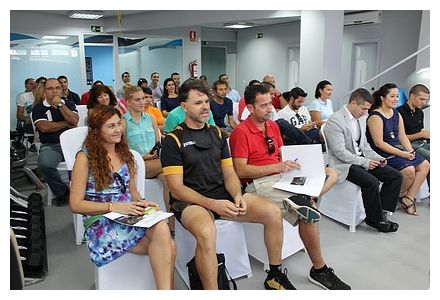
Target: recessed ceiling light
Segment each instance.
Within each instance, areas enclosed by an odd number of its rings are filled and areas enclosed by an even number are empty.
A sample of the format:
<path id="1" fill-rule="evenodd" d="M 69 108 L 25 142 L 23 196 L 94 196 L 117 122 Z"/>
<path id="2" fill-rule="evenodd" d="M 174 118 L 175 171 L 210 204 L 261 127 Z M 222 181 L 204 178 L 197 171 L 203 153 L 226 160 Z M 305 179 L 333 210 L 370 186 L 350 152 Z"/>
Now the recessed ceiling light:
<path id="1" fill-rule="evenodd" d="M 66 39 L 69 37 L 67 36 L 43 36 L 42 39 L 56 40 L 57 39 L 61 40 Z"/>
<path id="2" fill-rule="evenodd" d="M 103 17 L 103 13 L 99 11 L 71 11 L 68 13 L 68 17 L 70 18 L 83 19 L 98 19 L 102 17 Z"/>
<path id="3" fill-rule="evenodd" d="M 240 29 L 254 27 L 255 25 L 256 24 L 245 22 L 240 22 L 236 23 L 226 23 L 225 22 L 224 27 L 231 28 Z"/>

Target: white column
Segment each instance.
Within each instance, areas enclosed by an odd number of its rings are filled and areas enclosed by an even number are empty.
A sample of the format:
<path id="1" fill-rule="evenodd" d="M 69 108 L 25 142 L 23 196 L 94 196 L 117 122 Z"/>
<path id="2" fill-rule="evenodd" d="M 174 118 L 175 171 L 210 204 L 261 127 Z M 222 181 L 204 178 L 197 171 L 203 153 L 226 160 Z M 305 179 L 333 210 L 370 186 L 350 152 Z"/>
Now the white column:
<path id="1" fill-rule="evenodd" d="M 343 35 L 343 25 L 344 15 L 343 11 L 301 11 L 301 17 L 300 58 L 300 74 L 299 85 L 309 94 L 307 104 L 314 99 L 314 94 L 317 83 L 322 80 L 329 80 L 333 86 L 334 92 L 331 98 L 336 111 L 343 103 L 341 103 L 343 94 L 341 81 L 342 79 L 342 57 Z"/>

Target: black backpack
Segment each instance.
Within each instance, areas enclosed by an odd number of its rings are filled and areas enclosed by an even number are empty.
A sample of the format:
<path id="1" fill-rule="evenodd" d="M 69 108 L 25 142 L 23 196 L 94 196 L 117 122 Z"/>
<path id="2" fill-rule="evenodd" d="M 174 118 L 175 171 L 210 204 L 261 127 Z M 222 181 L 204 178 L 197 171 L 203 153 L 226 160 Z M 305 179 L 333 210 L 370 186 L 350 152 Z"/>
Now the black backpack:
<path id="1" fill-rule="evenodd" d="M 22 160 L 26 158 L 27 149 L 25 145 L 23 143 L 24 136 L 18 132 L 16 131 L 10 131 L 10 138 L 12 141 L 10 148 L 10 158 L 11 162 L 16 161 Z"/>

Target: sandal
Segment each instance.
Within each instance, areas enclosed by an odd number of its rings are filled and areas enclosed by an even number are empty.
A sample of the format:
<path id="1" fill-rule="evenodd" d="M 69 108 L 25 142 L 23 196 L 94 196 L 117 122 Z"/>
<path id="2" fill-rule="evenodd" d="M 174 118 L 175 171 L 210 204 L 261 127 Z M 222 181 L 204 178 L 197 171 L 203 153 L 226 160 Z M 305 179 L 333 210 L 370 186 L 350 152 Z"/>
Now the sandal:
<path id="1" fill-rule="evenodd" d="M 417 213 L 416 206 L 414 200 L 406 196 L 399 198 L 399 201 L 401 206 L 406 212 L 407 213 L 411 215 L 418 215 Z M 408 199 L 410 202 L 410 204 L 405 203 L 403 200 L 404 199 Z"/>

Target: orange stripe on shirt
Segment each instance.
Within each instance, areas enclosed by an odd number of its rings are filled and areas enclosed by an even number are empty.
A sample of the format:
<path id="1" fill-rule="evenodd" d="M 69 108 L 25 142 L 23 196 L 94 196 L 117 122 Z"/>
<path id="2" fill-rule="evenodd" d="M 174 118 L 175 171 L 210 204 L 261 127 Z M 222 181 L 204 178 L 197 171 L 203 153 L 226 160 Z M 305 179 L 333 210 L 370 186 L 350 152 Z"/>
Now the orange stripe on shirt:
<path id="1" fill-rule="evenodd" d="M 224 159 L 221 160 L 221 164 L 222 168 L 224 166 L 228 166 L 233 165 L 233 162 L 231 157 Z"/>
<path id="2" fill-rule="evenodd" d="M 166 177 L 166 175 L 179 174 L 183 174 L 183 167 L 181 166 L 166 166 L 168 167 L 163 167 L 163 172 Z"/>

